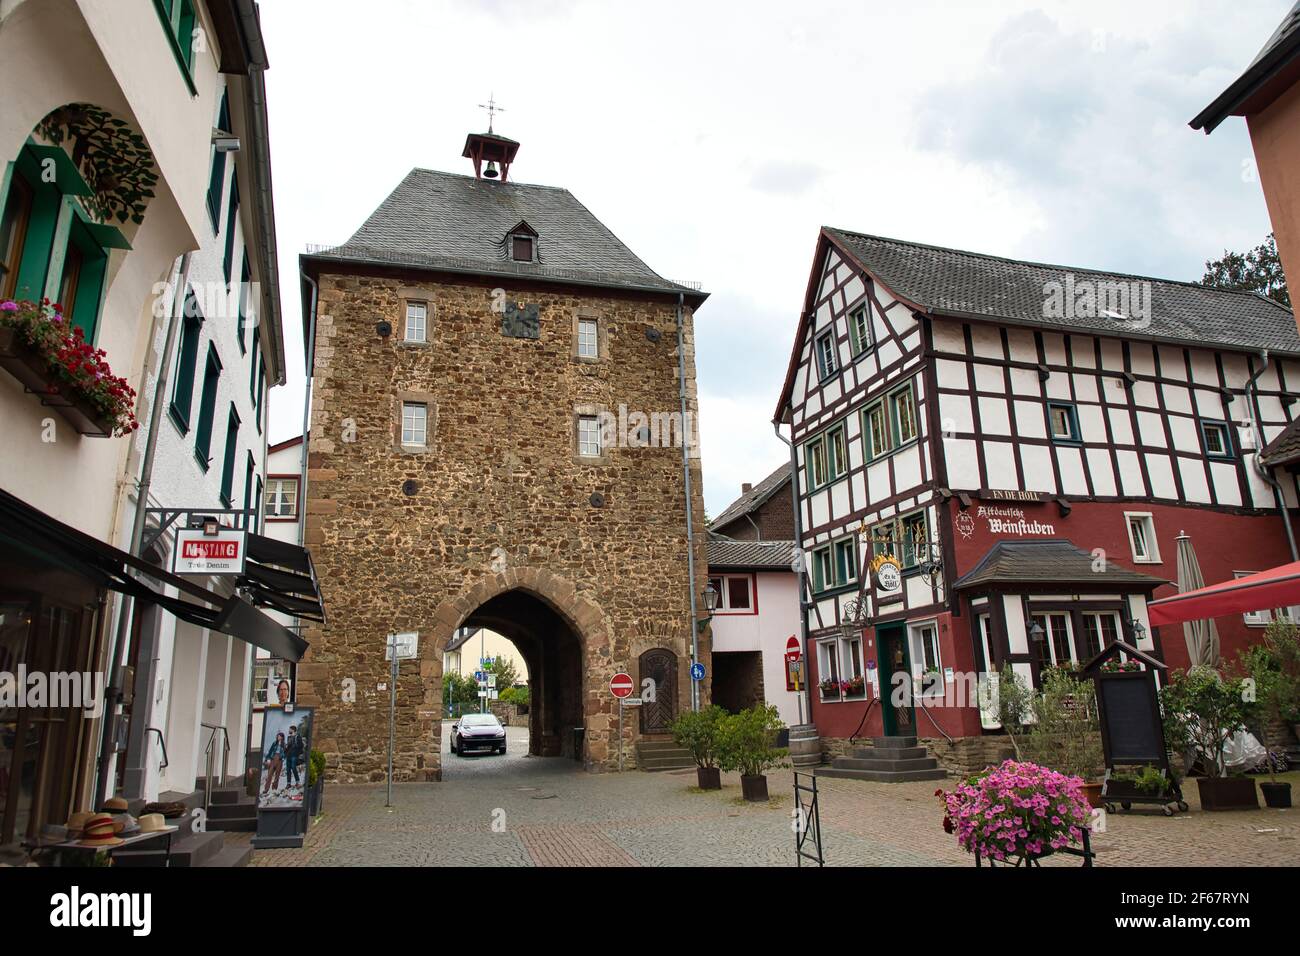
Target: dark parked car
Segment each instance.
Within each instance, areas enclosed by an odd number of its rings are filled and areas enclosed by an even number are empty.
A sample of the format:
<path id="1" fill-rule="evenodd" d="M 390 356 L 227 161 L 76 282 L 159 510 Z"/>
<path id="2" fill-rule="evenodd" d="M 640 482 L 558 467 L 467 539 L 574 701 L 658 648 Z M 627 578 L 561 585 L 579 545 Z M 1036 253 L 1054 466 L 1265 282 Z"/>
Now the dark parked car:
<path id="1" fill-rule="evenodd" d="M 462 756 L 469 752 L 480 751 L 506 753 L 507 746 L 505 729 L 496 716 L 490 713 L 464 715 L 452 724 L 450 746 L 452 753 Z"/>

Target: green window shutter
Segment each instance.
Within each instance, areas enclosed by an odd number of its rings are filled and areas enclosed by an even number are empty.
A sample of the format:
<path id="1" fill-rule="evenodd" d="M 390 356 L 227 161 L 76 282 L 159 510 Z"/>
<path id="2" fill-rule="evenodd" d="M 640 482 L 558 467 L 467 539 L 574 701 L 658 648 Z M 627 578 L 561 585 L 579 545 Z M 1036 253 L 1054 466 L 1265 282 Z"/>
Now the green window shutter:
<path id="1" fill-rule="evenodd" d="M 263 400 L 265 393 L 265 364 L 260 354 L 257 357 L 258 374 L 255 404 L 257 420 L 257 428 L 260 435 L 262 427 L 262 416 Z"/>
<path id="2" fill-rule="evenodd" d="M 214 231 L 218 229 L 224 186 L 226 153 L 217 151 L 214 146 L 212 152 L 210 179 L 207 195 L 207 205 Z M 229 133 L 228 91 L 223 91 L 216 127 Z"/>
<path id="3" fill-rule="evenodd" d="M 246 323 L 247 317 L 247 299 L 251 292 L 250 284 L 251 278 L 251 273 L 248 261 L 247 252 L 245 251 L 241 273 L 241 287 L 238 294 L 238 320 L 237 337 L 241 353 L 245 353 L 247 349 L 246 339 L 247 331 Z"/>
<path id="4" fill-rule="evenodd" d="M 238 432 L 240 425 L 240 419 L 235 405 L 232 402 L 229 412 L 223 459 L 220 496 L 223 504 L 228 508 L 232 506 L 233 479 L 238 440 Z"/>
<path id="5" fill-rule="evenodd" d="M 80 252 L 81 260 L 75 283 L 75 294 L 71 316 L 67 316 L 73 326 L 82 328 L 87 341 L 94 342 L 101 303 L 108 258 L 106 250 L 102 248 L 78 218 L 74 218 L 70 230 L 68 243 Z M 69 260 L 65 253 L 65 270 Z"/>
<path id="6" fill-rule="evenodd" d="M 192 406 L 198 347 L 203 319 L 198 309 L 197 301 L 191 291 L 186 294 L 183 322 L 172 399 L 168 412 L 183 434 L 188 432 Z"/>
<path id="7" fill-rule="evenodd" d="M 19 155 L 14 175 L 22 177 L 32 190 L 32 204 L 13 298 L 39 302 L 45 294 L 63 198 L 55 185 L 45 181 L 41 175 L 42 168 L 30 150 L 24 148 Z"/>
<path id="8" fill-rule="evenodd" d="M 228 290 L 233 280 L 233 274 L 235 246 L 235 226 L 238 220 L 240 200 L 237 180 L 233 174 L 226 223 L 225 249 L 223 263 L 223 272 Z"/>
<path id="9" fill-rule="evenodd" d="M 255 518 L 247 515 L 254 503 L 253 494 L 255 470 L 255 460 L 251 450 L 247 455 L 243 505 L 245 513 L 245 529 L 252 530 L 255 526 Z"/>
<path id="10" fill-rule="evenodd" d="M 260 354 L 260 328 L 255 328 L 253 337 L 252 352 L 252 357 L 250 365 L 250 374 L 249 383 L 250 395 L 255 405 L 257 401 L 256 376 L 258 360 Z"/>
<path id="11" fill-rule="evenodd" d="M 214 345 L 210 342 L 200 402 L 200 411 L 196 434 L 195 455 L 201 467 L 206 471 L 211 464 L 211 440 L 218 382 L 221 370 L 221 363 Z"/>

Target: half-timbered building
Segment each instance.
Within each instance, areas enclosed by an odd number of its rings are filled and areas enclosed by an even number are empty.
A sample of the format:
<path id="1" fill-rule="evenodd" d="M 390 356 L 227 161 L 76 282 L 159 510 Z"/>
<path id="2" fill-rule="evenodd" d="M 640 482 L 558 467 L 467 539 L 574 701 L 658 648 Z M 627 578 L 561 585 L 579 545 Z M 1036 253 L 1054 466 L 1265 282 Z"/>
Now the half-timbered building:
<path id="1" fill-rule="evenodd" d="M 1297 503 L 1296 474 L 1258 468 L 1256 454 L 1298 415 L 1300 340 L 1291 311 L 1262 296 L 1183 283 L 1025 262 L 823 228 L 775 420 L 790 425 L 797 452 L 796 485 L 806 560 L 811 712 L 825 741 L 873 735 L 932 737 L 940 754 L 978 764 L 994 722 L 980 710 L 976 681 L 1008 664 L 1033 683 L 1044 666 L 1085 661 L 1116 636 L 1179 667 L 1189 660 L 1182 633 L 1149 627 L 1145 602 L 1175 590 L 1177 537 L 1188 535 L 1209 583 L 1291 560 L 1282 502 Z M 1218 621 L 1224 657 L 1231 658 L 1258 634 L 1268 615 Z M 902 705 L 888 691 L 907 683 Z"/>

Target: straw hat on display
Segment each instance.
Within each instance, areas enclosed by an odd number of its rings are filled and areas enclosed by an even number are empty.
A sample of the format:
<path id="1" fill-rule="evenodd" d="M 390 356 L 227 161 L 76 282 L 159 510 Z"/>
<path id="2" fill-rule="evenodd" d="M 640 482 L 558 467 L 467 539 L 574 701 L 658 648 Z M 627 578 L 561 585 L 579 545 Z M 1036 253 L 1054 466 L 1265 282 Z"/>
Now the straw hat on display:
<path id="1" fill-rule="evenodd" d="M 82 839 L 78 842 L 78 846 L 89 848 L 102 848 L 122 845 L 125 842 L 114 834 L 114 820 L 109 814 L 94 814 L 86 822 L 83 828 Z"/>

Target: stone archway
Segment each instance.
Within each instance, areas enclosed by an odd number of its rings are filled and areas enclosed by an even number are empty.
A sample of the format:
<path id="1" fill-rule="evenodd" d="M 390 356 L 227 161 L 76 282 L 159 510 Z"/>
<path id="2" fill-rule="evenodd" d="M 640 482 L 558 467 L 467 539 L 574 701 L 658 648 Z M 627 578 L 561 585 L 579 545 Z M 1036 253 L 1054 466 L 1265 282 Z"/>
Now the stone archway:
<path id="1" fill-rule="evenodd" d="M 459 627 L 471 624 L 487 626 L 513 641 L 526 659 L 537 707 L 530 708 L 530 751 L 538 756 L 574 756 L 571 726 L 586 727 L 582 763 L 588 767 L 603 760 L 609 745 L 600 738 L 608 729 L 608 721 L 599 717 L 604 705 L 589 675 L 588 661 L 610 655 L 610 640 L 604 613 L 595 604 L 580 595 L 572 583 L 545 570 L 525 567 L 505 570 L 440 603 L 433 613 L 430 640 L 420 642 L 420 670 L 424 685 L 424 703 L 420 711 L 420 739 L 428 742 L 422 762 L 426 778 L 441 779 L 441 729 L 443 652 Z"/>

